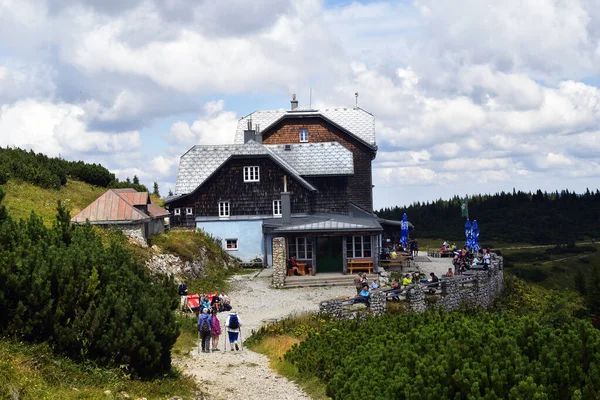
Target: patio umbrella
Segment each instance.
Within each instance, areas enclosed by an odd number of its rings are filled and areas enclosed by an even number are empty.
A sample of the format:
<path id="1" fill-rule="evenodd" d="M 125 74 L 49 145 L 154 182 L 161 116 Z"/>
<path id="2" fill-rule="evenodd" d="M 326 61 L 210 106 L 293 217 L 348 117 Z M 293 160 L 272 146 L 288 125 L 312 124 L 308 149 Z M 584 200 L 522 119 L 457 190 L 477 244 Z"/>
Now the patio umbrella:
<path id="1" fill-rule="evenodd" d="M 471 228 L 472 234 L 472 250 L 476 252 L 479 251 L 479 234 L 480 234 L 477 221 L 475 220 L 474 220 Z"/>
<path id="2" fill-rule="evenodd" d="M 408 227 L 408 221 L 406 213 L 404 213 L 402 218 L 401 227 L 401 240 L 400 240 L 403 247 L 407 247 Z"/>
<path id="3" fill-rule="evenodd" d="M 471 248 L 472 246 L 472 229 L 471 222 L 467 218 L 465 225 L 465 237 L 466 239 L 465 244 L 467 248 Z"/>

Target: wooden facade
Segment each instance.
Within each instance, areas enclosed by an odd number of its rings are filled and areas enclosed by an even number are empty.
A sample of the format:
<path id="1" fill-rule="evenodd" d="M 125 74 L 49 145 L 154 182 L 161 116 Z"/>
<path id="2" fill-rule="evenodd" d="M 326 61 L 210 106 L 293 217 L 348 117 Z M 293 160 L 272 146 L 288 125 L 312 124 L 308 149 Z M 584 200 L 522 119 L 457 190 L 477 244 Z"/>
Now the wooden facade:
<path id="1" fill-rule="evenodd" d="M 308 143 L 329 142 L 338 142 L 353 153 L 354 169 L 354 176 L 348 178 L 348 199 L 369 211 L 373 211 L 372 184 L 372 168 L 371 163 L 376 155 L 376 151 L 320 117 L 312 117 L 296 118 L 290 116 L 262 132 L 262 139 L 264 144 L 289 144 L 300 143 L 299 129 L 308 129 Z"/>
<path id="2" fill-rule="evenodd" d="M 281 200 L 281 193 L 284 189 L 284 175 L 287 175 L 287 188 L 290 193 L 291 213 L 325 212 L 348 213 L 348 204 L 347 177 L 315 177 L 306 180 L 316 188 L 318 192 L 312 192 L 292 177 L 277 164 L 266 156 L 260 157 L 235 157 L 226 162 L 222 167 L 199 188 L 191 194 L 170 203 L 169 208 L 173 214 L 171 224 L 175 226 L 181 226 L 195 228 L 196 224 L 195 220 L 196 216 L 219 216 L 219 202 L 228 201 L 230 206 L 230 216 L 242 215 L 247 216 L 269 216 L 273 214 L 273 200 Z M 243 169 L 249 166 L 259 166 L 259 182 L 244 182 Z M 192 208 L 192 215 L 187 215 L 187 208 Z M 179 209 L 180 215 L 175 215 L 175 209 Z"/>

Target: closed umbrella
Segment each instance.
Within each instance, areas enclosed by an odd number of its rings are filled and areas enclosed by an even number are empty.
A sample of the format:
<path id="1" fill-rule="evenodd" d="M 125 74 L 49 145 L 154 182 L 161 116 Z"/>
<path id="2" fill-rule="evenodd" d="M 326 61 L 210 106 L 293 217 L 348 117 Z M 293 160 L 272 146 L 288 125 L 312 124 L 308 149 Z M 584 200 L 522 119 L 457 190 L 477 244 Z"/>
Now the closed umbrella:
<path id="1" fill-rule="evenodd" d="M 471 228 L 472 234 L 472 250 L 476 252 L 480 250 L 479 243 L 479 234 L 480 234 L 477 221 L 475 220 L 474 220 Z"/>
<path id="2" fill-rule="evenodd" d="M 408 247 L 407 246 L 408 228 L 408 221 L 406 213 L 404 213 L 402 218 L 401 227 L 401 243 L 404 248 Z"/>

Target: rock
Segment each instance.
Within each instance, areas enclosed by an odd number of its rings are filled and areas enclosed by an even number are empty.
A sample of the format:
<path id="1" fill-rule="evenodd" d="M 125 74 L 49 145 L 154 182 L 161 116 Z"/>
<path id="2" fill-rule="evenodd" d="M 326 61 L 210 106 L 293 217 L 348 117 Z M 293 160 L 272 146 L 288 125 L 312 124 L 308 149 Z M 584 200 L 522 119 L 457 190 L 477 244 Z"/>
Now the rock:
<path id="1" fill-rule="evenodd" d="M 110 395 L 113 393 L 109 390 L 105 390 L 103 393 L 108 396 L 109 395 Z"/>

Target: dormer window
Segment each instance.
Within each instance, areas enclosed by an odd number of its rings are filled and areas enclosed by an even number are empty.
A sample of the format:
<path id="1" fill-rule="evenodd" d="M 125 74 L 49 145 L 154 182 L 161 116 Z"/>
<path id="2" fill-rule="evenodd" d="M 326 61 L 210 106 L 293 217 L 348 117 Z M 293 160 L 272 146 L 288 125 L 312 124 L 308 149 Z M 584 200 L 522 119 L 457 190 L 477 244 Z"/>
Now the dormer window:
<path id="1" fill-rule="evenodd" d="M 308 129 L 306 128 L 300 128 L 299 131 L 299 140 L 301 143 L 310 141 L 309 140 L 308 137 Z"/>
<path id="2" fill-rule="evenodd" d="M 259 166 L 246 166 L 248 167 L 244 167 L 243 171 L 244 177 L 244 182 L 259 182 L 260 178 L 259 177 Z"/>

